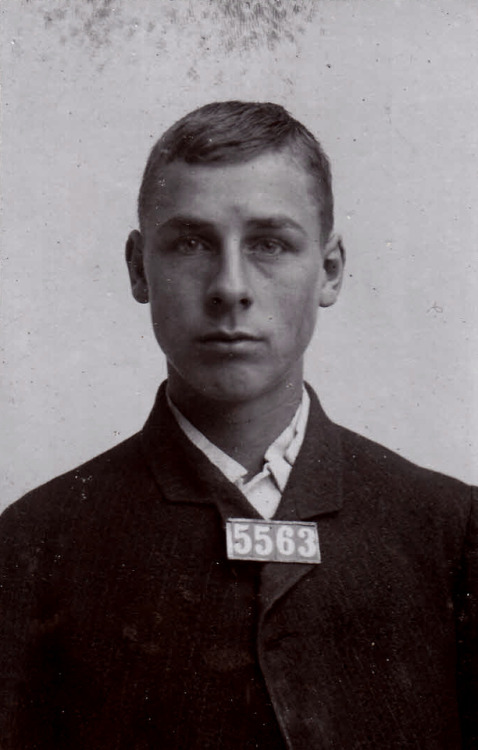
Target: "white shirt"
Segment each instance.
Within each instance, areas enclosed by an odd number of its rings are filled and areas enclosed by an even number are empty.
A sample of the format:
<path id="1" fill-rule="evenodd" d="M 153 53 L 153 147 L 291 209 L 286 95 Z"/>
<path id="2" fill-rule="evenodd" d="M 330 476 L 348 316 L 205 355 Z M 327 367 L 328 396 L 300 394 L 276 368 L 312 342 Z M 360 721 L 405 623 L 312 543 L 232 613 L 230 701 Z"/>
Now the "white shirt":
<path id="1" fill-rule="evenodd" d="M 189 439 L 245 496 L 249 502 L 263 518 L 268 519 L 273 517 L 278 507 L 292 468 L 303 442 L 310 408 L 310 399 L 304 387 L 302 400 L 291 422 L 266 451 L 262 470 L 248 481 L 243 480 L 247 473 L 247 469 L 215 445 L 203 434 L 187 420 L 167 396 L 169 406 L 180 427 Z"/>

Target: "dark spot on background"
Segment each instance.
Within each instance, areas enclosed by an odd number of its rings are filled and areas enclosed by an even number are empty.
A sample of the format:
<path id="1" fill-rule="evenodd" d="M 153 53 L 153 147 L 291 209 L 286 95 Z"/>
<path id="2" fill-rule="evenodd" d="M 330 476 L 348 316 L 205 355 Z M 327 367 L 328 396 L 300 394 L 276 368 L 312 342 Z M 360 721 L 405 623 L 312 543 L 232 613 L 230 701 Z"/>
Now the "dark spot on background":
<path id="1" fill-rule="evenodd" d="M 126 40 L 133 38 L 138 32 L 147 37 L 153 45 L 164 48 L 164 38 L 173 32 L 177 33 L 183 30 L 185 34 L 196 38 L 198 51 L 206 55 L 211 47 L 228 51 L 246 51 L 258 46 L 273 49 L 280 42 L 296 43 L 314 17 L 319 4 L 318 0 L 304 0 L 295 3 L 288 0 L 196 0 L 190 3 L 176 0 L 151 0 L 146 13 L 142 11 L 140 16 L 133 3 L 124 3 L 113 0 L 77 0 L 65 7 L 42 10 L 44 28 L 49 32 L 58 31 L 61 39 L 88 45 L 93 55 L 122 38 Z M 34 4 L 27 3 L 33 10 Z"/>
<path id="2" fill-rule="evenodd" d="M 94 50 L 109 44 L 112 32 L 122 27 L 128 34 L 132 25 L 132 19 L 126 20 L 123 15 L 123 9 L 115 6 L 114 0 L 77 0 L 66 8 L 60 9 L 54 9 L 43 12 L 43 20 L 46 29 L 61 29 L 63 39 L 66 34 L 71 39 L 77 39 L 81 42 L 86 42 Z"/>
<path id="3" fill-rule="evenodd" d="M 308 23 L 313 19 L 318 5 L 317 0 L 304 0 L 300 3 L 294 3 L 289 0 L 263 0 L 259 1 L 249 0 L 210 0 L 209 5 L 212 20 L 218 19 L 223 30 L 226 48 L 240 48 L 246 50 L 258 45 L 266 45 L 269 49 L 273 49 L 277 43 L 283 41 L 296 42 L 297 35 L 304 32 L 304 23 Z"/>

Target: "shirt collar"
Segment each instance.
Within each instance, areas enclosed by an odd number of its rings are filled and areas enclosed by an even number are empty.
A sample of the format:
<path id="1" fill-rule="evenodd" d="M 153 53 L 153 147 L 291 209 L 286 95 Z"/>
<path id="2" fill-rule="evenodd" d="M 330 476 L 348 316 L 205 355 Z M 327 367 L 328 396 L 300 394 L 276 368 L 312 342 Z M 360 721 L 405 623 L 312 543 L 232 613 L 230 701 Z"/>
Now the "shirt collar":
<path id="1" fill-rule="evenodd" d="M 203 452 L 214 465 L 221 470 L 228 480 L 235 484 L 240 484 L 245 488 L 250 486 L 265 475 L 270 473 L 282 493 L 284 489 L 292 467 L 299 452 L 304 438 L 310 407 L 310 398 L 304 386 L 301 401 L 290 423 L 269 447 L 264 456 L 264 463 L 262 471 L 245 484 L 243 480 L 247 473 L 247 469 L 213 443 L 191 423 L 187 419 L 174 404 L 166 391 L 168 404 L 178 424 L 185 434 L 196 447 Z"/>

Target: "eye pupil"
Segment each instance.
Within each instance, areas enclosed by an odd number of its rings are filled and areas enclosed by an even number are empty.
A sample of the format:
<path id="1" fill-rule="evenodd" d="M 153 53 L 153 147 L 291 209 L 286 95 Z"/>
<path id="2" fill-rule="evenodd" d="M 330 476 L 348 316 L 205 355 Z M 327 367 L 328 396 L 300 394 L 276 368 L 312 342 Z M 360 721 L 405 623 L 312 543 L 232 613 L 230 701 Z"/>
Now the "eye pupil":
<path id="1" fill-rule="evenodd" d="M 275 255 L 281 253 L 282 247 L 280 243 L 276 241 L 272 240 L 264 239 L 258 243 L 258 249 L 263 251 L 269 255 Z"/>
<path id="2" fill-rule="evenodd" d="M 200 239 L 193 237 L 187 237 L 187 236 L 179 239 L 176 245 L 177 250 L 184 253 L 192 253 L 202 251 L 205 247 L 204 243 Z"/>

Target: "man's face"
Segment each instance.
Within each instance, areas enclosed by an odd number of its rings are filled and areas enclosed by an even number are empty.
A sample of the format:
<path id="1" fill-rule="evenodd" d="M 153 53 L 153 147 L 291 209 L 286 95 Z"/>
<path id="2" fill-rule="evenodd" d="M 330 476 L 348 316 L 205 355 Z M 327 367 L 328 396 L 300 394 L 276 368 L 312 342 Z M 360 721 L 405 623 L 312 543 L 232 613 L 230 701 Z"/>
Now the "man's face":
<path id="1" fill-rule="evenodd" d="M 333 304 L 339 290 L 342 267 L 339 244 L 334 239 L 325 247 L 321 246 L 318 206 L 313 194 L 311 177 L 288 152 L 267 153 L 247 162 L 238 164 L 196 165 L 173 162 L 162 171 L 155 211 L 145 219 L 144 237 L 134 231 L 128 240 L 127 251 L 133 291 L 137 300 L 150 302 L 155 336 L 167 358 L 171 394 L 185 392 L 210 399 L 237 403 L 252 400 L 274 389 L 295 386 L 302 380 L 303 355 L 314 330 L 318 306 Z"/>

